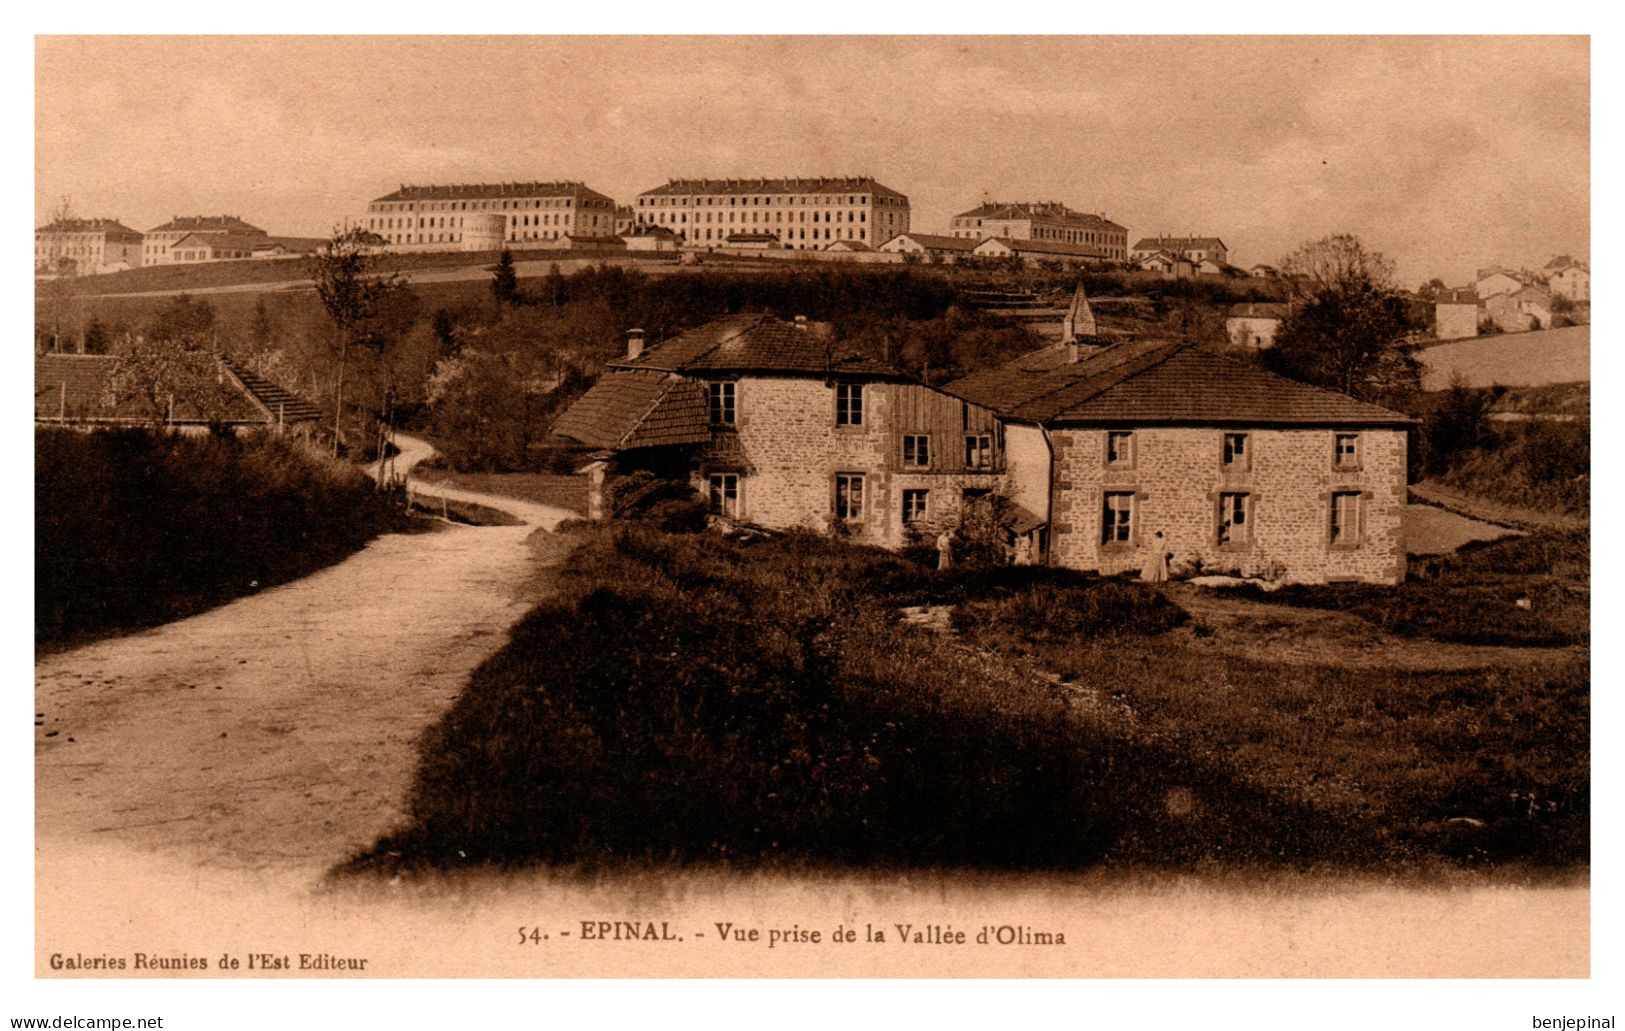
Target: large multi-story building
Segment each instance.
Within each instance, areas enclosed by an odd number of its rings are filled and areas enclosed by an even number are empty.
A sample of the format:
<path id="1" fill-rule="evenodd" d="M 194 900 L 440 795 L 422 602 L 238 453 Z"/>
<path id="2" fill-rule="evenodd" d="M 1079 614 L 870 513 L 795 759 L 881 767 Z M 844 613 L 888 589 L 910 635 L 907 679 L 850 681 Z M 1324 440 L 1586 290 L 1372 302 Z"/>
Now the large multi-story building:
<path id="1" fill-rule="evenodd" d="M 386 240 L 387 251 L 425 251 L 486 250 L 515 245 L 553 246 L 570 236 L 609 236 L 615 231 L 616 202 L 576 181 L 404 186 L 371 202 L 356 224 Z"/>
<path id="2" fill-rule="evenodd" d="M 195 235 L 215 235 L 239 238 L 265 237 L 269 235 L 265 230 L 252 225 L 235 216 L 222 215 L 218 216 L 176 216 L 166 223 L 146 232 L 143 236 L 140 263 L 144 265 L 156 265 L 172 263 L 175 259 L 172 253 L 173 246 L 180 241 Z"/>
<path id="3" fill-rule="evenodd" d="M 68 272 L 87 275 L 133 267 L 141 264 L 142 234 L 112 219 L 102 218 L 60 218 L 36 230 L 35 268 L 37 272 L 48 273 Z"/>
<path id="4" fill-rule="evenodd" d="M 636 224 L 670 229 L 688 246 L 726 246 L 729 237 L 741 234 L 771 234 L 784 249 L 823 250 L 836 241 L 857 241 L 874 247 L 909 229 L 910 211 L 908 197 L 867 177 L 823 178 L 674 180 L 639 195 L 633 209 Z"/>
<path id="5" fill-rule="evenodd" d="M 1127 228 L 1106 219 L 1103 214 L 1079 213 L 1058 202 L 988 202 L 952 217 L 950 224 L 950 235 L 957 238 L 981 240 L 996 238 L 1011 240 L 1034 240 L 1071 245 L 1080 255 L 1109 260 L 1127 260 Z"/>

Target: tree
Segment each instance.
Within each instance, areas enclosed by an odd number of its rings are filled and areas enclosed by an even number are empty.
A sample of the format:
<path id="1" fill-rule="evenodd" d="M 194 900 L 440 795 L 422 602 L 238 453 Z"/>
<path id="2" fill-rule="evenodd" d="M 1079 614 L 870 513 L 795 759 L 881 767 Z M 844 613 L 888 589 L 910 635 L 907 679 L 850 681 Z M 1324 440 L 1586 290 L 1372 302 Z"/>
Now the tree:
<path id="1" fill-rule="evenodd" d="M 1391 286 L 1391 263 L 1379 253 L 1366 251 L 1357 238 L 1343 233 L 1306 244 L 1280 262 L 1298 296 L 1282 322 L 1273 348 L 1263 353 L 1266 366 L 1293 379 L 1334 389 L 1371 402 L 1394 403 L 1420 388 L 1420 368 L 1413 354 L 1412 336 L 1420 327 L 1413 323 L 1406 301 Z"/>
<path id="2" fill-rule="evenodd" d="M 315 284 L 318 296 L 336 331 L 335 349 L 336 367 L 334 394 L 334 455 L 338 454 L 342 431 L 344 378 L 352 347 L 370 344 L 376 339 L 361 332 L 384 293 L 396 284 L 394 276 L 380 278 L 372 273 L 375 261 L 370 233 L 358 226 L 348 229 L 336 229 L 329 241 L 318 250 L 313 259 Z"/>
<path id="3" fill-rule="evenodd" d="M 223 384 L 218 357 L 199 340 L 191 338 L 160 339 L 150 337 L 131 341 L 105 382 L 102 400 L 104 406 L 133 408 L 156 425 L 164 424 L 176 416 L 201 419 L 211 423 L 223 421 L 229 414 L 233 398 Z"/>
<path id="4" fill-rule="evenodd" d="M 490 287 L 499 312 L 503 306 L 514 306 L 523 302 L 518 287 L 518 280 L 512 253 L 505 247 L 500 254 L 498 262 L 493 269 L 493 275 Z"/>
<path id="5" fill-rule="evenodd" d="M 202 348 L 213 342 L 216 313 L 212 305 L 206 301 L 196 301 L 182 293 L 160 310 L 146 328 L 146 337 L 153 341 L 179 344 L 186 348 Z"/>

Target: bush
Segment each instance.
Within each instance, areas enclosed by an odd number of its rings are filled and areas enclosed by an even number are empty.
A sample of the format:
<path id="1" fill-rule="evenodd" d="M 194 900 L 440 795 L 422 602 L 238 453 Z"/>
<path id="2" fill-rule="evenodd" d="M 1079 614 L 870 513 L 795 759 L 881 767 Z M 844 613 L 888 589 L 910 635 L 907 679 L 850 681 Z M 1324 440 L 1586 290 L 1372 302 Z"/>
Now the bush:
<path id="1" fill-rule="evenodd" d="M 405 516 L 354 467 L 329 459 L 298 443 L 266 436 L 171 436 L 136 430 L 88 433 L 49 429 L 35 432 L 36 542 L 36 642 L 45 643 L 105 630 L 152 625 L 187 615 L 263 587 L 291 580 L 347 556 L 380 532 L 405 526 Z"/>

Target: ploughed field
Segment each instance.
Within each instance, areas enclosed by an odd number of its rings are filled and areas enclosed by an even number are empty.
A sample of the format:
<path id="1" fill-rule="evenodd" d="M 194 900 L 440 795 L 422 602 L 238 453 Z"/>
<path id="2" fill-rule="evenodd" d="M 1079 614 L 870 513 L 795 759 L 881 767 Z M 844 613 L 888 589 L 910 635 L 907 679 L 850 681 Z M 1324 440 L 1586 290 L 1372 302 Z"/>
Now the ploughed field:
<path id="1" fill-rule="evenodd" d="M 449 712 L 424 736 L 406 824 L 349 863 L 347 869 L 689 862 L 834 867 L 1318 869 L 1430 873 L 1445 869 L 1582 869 L 1589 856 L 1588 542 L 1585 533 L 1545 531 L 1419 561 L 1406 585 L 1211 592 L 1181 582 L 1159 587 L 1033 567 L 931 571 L 903 557 L 804 534 L 736 540 L 624 525 L 570 529 L 578 547 L 555 577 L 556 593 L 517 625 L 508 644 L 479 668 Z"/>

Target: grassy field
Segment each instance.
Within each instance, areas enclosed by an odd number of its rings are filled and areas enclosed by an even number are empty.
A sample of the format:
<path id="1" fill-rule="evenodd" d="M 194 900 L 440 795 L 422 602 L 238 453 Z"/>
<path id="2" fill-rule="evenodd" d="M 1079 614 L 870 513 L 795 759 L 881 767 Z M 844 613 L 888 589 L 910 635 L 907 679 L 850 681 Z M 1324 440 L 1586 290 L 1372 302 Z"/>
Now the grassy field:
<path id="1" fill-rule="evenodd" d="M 1438 666 L 1339 663 L 1340 640 L 1326 642 L 1324 662 L 1268 662 L 1227 624 L 1225 641 L 1179 603 L 1188 586 L 1159 589 L 1043 568 L 933 572 L 894 555 L 801 535 L 744 542 L 623 527 L 584 529 L 550 599 L 527 617 L 423 742 L 409 825 L 353 861 L 351 871 L 427 866 L 688 862 L 1040 869 L 1095 867 L 1415 870 L 1573 867 L 1589 858 L 1588 673 L 1585 648 L 1492 650 L 1429 644 Z M 1560 576 L 1573 550 L 1525 548 L 1510 559 L 1482 553 L 1436 578 L 1522 561 L 1531 576 Z M 899 623 L 903 605 L 955 605 L 949 633 Z M 1380 657 L 1383 630 L 1340 612 L 1376 638 Z"/>
<path id="2" fill-rule="evenodd" d="M 164 436 L 136 430 L 91 433 L 44 429 L 35 434 L 35 640 L 39 646 L 57 646 L 115 630 L 154 625 L 198 612 L 236 597 L 297 578 L 346 557 L 382 531 L 408 528 L 410 520 L 356 469 L 294 444 L 270 438 Z"/>

